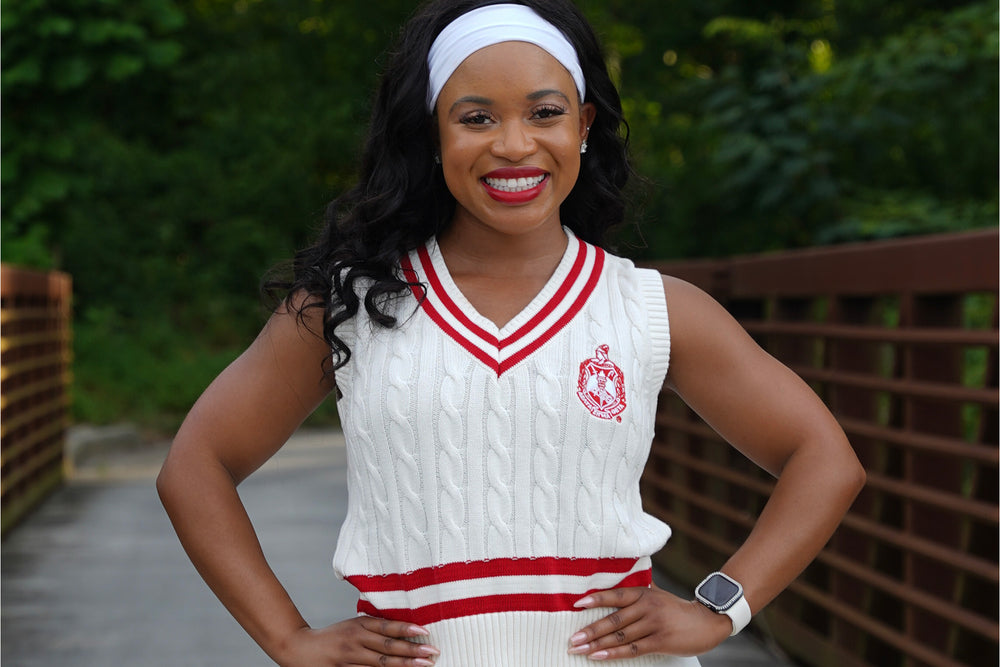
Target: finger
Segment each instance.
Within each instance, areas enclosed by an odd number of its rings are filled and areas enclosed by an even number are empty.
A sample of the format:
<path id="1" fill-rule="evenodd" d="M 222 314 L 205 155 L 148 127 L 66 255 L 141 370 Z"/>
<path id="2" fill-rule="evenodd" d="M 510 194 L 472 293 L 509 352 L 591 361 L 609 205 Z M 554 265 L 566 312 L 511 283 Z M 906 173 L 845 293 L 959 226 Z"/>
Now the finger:
<path id="1" fill-rule="evenodd" d="M 368 651 L 355 662 L 349 663 L 349 667 L 433 667 L 434 661 L 426 658 L 405 658 L 397 656 L 390 656 L 372 651 Z"/>
<path id="2" fill-rule="evenodd" d="M 597 634 L 587 641 L 570 645 L 569 653 L 577 655 L 587 655 L 592 654 L 596 651 L 624 646 L 637 642 L 651 634 L 655 629 L 647 619 L 640 617 L 631 623 L 620 623 L 607 632 L 602 632 L 602 628 L 597 629 Z M 575 634 L 574 639 L 578 639 Z"/>
<path id="3" fill-rule="evenodd" d="M 574 606 L 578 608 L 615 607 L 620 608 L 632 604 L 643 596 L 650 589 L 644 588 L 630 587 L 632 588 L 620 588 L 594 592 L 575 602 Z"/>
<path id="4" fill-rule="evenodd" d="M 391 637 L 406 637 L 427 636 L 431 633 L 423 627 L 415 624 L 404 622 L 363 616 L 361 619 L 361 624 L 366 630 Z"/>
<path id="5" fill-rule="evenodd" d="M 593 651 L 586 655 L 588 659 L 596 661 L 618 660 L 622 660 L 634 658 L 656 652 L 651 639 L 643 638 L 628 643 L 623 645 L 600 649 Z"/>
<path id="6" fill-rule="evenodd" d="M 367 633 L 361 640 L 362 647 L 380 656 L 380 665 L 385 663 L 386 659 L 406 659 L 427 661 L 432 665 L 434 659 L 440 655 L 440 651 L 431 645 L 425 644 L 420 644 L 403 639 L 389 637 L 373 633 Z M 398 664 L 412 664 L 407 662 L 402 662 Z"/>
<path id="7" fill-rule="evenodd" d="M 427 636 L 431 634 L 424 628 L 416 624 L 366 617 L 361 626 L 370 634 L 361 642 L 368 648 L 377 651 L 381 654 L 393 657 L 398 656 L 412 658 L 431 658 L 441 655 L 439 651 L 431 645 L 418 643 L 406 639 Z"/>
<path id="8" fill-rule="evenodd" d="M 577 646 L 594 642 L 598 638 L 617 632 L 642 617 L 641 611 L 633 608 L 635 604 L 642 600 L 648 589 L 618 589 L 618 591 L 605 591 L 591 595 L 592 601 L 588 601 L 586 597 L 576 605 L 581 606 L 580 602 L 586 602 L 586 606 L 590 608 L 605 607 L 617 608 L 614 612 L 583 628 L 570 638 L 570 646 Z"/>
<path id="9" fill-rule="evenodd" d="M 437 657 L 440 653 L 433 645 L 420 644 L 403 639 L 393 638 L 375 634 L 369 634 L 362 638 L 362 644 L 365 648 L 390 657 L 419 658 Z"/>
<path id="10" fill-rule="evenodd" d="M 380 632 L 407 632 L 412 635 L 414 626 L 407 630 L 406 625 L 378 619 L 370 619 L 362 623 L 355 637 L 357 652 L 350 656 L 351 664 L 357 664 L 380 667 L 431 667 L 440 653 L 434 646 L 422 644 L 402 638 L 384 635 Z"/>

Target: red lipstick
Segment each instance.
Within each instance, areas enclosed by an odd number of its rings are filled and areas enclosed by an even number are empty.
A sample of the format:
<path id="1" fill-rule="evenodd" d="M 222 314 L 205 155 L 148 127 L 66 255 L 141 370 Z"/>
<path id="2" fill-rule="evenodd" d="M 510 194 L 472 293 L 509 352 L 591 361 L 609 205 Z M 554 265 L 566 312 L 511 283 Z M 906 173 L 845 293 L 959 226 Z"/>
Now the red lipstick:
<path id="1" fill-rule="evenodd" d="M 538 196 L 546 187 L 549 179 L 548 172 L 535 167 L 506 167 L 492 171 L 482 178 L 481 182 L 488 195 L 496 201 L 506 204 L 521 204 L 529 202 Z M 521 183 L 519 179 L 526 181 Z"/>

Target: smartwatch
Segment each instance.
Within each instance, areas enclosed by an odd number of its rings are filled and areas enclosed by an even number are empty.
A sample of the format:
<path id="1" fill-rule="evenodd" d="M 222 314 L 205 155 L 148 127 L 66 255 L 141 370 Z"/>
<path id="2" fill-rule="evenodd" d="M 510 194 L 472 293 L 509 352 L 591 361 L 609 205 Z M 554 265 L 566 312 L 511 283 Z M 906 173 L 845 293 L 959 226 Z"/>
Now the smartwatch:
<path id="1" fill-rule="evenodd" d="M 752 615 L 750 607 L 743 594 L 743 588 L 738 582 L 722 572 L 714 572 L 706 577 L 695 589 L 695 595 L 697 600 L 713 611 L 729 616 L 732 622 L 733 630 L 730 636 L 735 636 L 750 622 Z"/>

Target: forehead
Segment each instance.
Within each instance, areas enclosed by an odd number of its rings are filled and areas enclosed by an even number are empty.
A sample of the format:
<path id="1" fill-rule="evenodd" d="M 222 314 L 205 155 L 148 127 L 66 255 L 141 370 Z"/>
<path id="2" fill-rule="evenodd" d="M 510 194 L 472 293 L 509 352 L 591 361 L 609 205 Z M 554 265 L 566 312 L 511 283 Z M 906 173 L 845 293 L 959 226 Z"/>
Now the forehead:
<path id="1" fill-rule="evenodd" d="M 493 97 L 502 92 L 521 98 L 526 94 L 545 89 L 558 90 L 571 99 L 577 98 L 576 88 L 572 75 L 558 60 L 542 48 L 528 42 L 512 41 L 495 44 L 476 51 L 463 61 L 448 80 L 441 92 L 441 98 L 462 96 L 473 93 L 481 94 L 487 91 L 494 91 Z"/>

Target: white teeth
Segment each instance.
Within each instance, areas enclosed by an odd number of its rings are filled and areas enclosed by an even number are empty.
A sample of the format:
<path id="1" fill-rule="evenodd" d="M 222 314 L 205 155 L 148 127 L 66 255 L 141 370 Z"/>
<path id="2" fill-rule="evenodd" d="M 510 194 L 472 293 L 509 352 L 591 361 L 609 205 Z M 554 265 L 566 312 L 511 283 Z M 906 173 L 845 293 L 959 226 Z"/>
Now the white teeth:
<path id="1" fill-rule="evenodd" d="M 537 177 L 509 179 L 487 178 L 484 179 L 487 184 L 494 189 L 506 192 L 517 192 L 527 190 L 538 186 L 544 179 L 546 175 L 536 176 Z"/>

